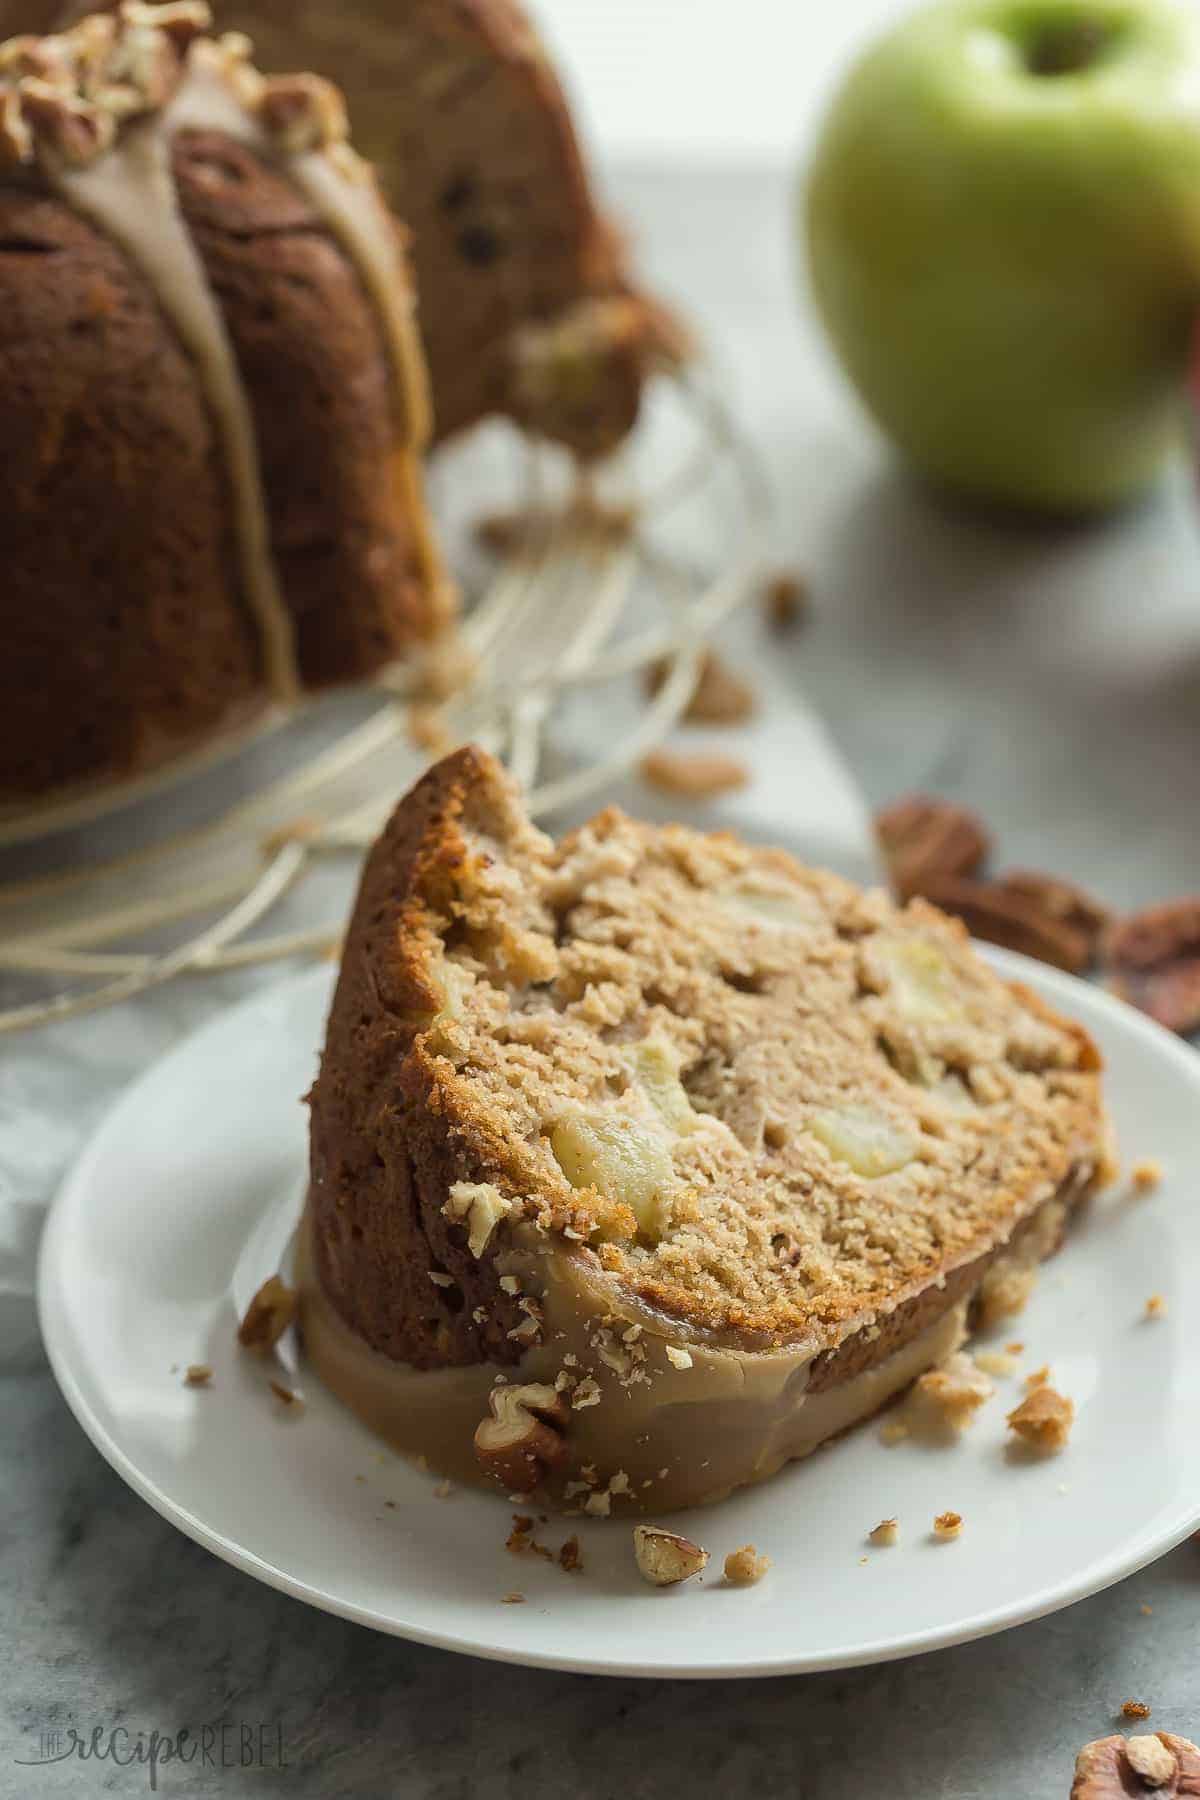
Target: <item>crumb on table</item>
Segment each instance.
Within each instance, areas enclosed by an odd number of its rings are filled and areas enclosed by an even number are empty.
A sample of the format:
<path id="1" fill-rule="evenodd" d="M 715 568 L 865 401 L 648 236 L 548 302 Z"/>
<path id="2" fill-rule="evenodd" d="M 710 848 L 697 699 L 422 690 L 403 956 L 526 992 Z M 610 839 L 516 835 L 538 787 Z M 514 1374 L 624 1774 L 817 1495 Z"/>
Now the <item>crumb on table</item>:
<path id="1" fill-rule="evenodd" d="M 525 1595 L 520 1592 L 514 1591 L 505 1594 L 502 1598 L 502 1603 L 507 1605 L 520 1604 L 525 1603 Z"/>
<path id="2" fill-rule="evenodd" d="M 1167 1301 L 1161 1293 L 1154 1293 L 1147 1298 L 1145 1308 L 1146 1316 L 1151 1319 L 1165 1317 L 1168 1310 Z"/>
<path id="3" fill-rule="evenodd" d="M 949 1510 L 941 1513 L 935 1517 L 933 1524 L 934 1536 L 941 1540 L 948 1541 L 958 1537 L 961 1533 L 964 1522 L 962 1516 L 957 1512 Z"/>
<path id="4" fill-rule="evenodd" d="M 895 1545 L 899 1539 L 899 1524 L 897 1518 L 887 1518 L 880 1521 L 868 1534 L 870 1542 L 874 1545 L 888 1547 Z"/>
<path id="5" fill-rule="evenodd" d="M 188 1365 L 184 1376 L 185 1384 L 194 1387 L 206 1387 L 211 1383 L 213 1371 L 210 1365 L 197 1363 Z"/>
<path id="6" fill-rule="evenodd" d="M 1146 1158 L 1135 1163 L 1130 1172 L 1132 1185 L 1135 1191 L 1143 1193 L 1151 1191 L 1159 1185 L 1163 1178 L 1163 1169 L 1160 1162 L 1152 1158 Z"/>
<path id="7" fill-rule="evenodd" d="M 1145 1720 L 1151 1716 L 1151 1708 L 1148 1704 L 1134 1700 L 1125 1700 L 1121 1707 L 1121 1713 L 1123 1717 L 1133 1720 Z"/>

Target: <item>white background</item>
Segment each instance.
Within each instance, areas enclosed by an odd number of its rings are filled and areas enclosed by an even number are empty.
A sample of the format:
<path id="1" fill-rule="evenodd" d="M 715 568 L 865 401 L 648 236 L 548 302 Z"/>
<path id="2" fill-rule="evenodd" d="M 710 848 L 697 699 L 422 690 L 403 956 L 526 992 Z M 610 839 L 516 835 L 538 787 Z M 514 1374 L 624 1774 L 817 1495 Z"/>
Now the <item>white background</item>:
<path id="1" fill-rule="evenodd" d="M 532 0 L 533 8 L 586 123 L 588 136 L 607 160 L 712 160 L 777 163 L 792 158 L 811 135 L 820 104 L 854 52 L 883 26 L 910 11 L 910 0 Z"/>

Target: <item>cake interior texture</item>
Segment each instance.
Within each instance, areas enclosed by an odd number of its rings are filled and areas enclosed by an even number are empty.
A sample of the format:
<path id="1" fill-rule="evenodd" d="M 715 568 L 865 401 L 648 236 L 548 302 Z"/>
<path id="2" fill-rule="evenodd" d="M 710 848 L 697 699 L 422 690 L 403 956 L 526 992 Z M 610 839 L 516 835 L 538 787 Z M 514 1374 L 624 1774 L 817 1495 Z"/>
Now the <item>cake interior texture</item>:
<path id="1" fill-rule="evenodd" d="M 649 827 L 610 809 L 556 845 L 527 822 L 506 777 L 490 759 L 468 748 L 437 766 L 401 805 L 369 863 L 348 940 L 313 1105 L 312 1174 L 306 1257 L 321 1313 L 314 1336 L 361 1346 L 376 1424 L 388 1366 L 408 1370 L 407 1395 L 438 1371 L 459 1373 L 464 1411 L 496 1409 L 494 1387 L 533 1382 L 559 1398 L 539 1415 L 566 1447 L 533 1472 L 553 1491 L 582 1467 L 654 1483 L 645 1504 L 690 1501 L 758 1477 L 874 1408 L 963 1339 L 967 1309 L 1056 1244 L 1069 1211 L 1103 1173 L 1106 1151 L 1097 1055 L 1088 1037 L 982 963 L 957 925 L 918 901 L 905 908 L 777 853 L 680 826 Z M 706 1426 L 725 1431 L 726 1447 L 715 1457 Z"/>

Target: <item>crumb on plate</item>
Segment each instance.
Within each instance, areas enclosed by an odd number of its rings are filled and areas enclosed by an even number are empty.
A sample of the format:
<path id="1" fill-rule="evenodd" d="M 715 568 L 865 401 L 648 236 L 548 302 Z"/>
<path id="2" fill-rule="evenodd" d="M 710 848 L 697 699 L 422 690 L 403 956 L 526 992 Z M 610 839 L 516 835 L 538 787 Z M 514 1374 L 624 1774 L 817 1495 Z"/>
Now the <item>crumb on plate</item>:
<path id="1" fill-rule="evenodd" d="M 728 1554 L 724 1560 L 724 1576 L 726 1581 L 735 1585 L 752 1585 L 760 1581 L 770 1567 L 770 1559 L 758 1554 L 754 1545 L 748 1544 Z"/>
<path id="2" fill-rule="evenodd" d="M 1072 1401 L 1045 1384 L 1033 1389 L 1022 1403 L 1007 1416 L 1008 1427 L 1021 1439 L 1036 1449 L 1048 1453 L 1058 1452 L 1067 1444 L 1076 1411 Z"/>

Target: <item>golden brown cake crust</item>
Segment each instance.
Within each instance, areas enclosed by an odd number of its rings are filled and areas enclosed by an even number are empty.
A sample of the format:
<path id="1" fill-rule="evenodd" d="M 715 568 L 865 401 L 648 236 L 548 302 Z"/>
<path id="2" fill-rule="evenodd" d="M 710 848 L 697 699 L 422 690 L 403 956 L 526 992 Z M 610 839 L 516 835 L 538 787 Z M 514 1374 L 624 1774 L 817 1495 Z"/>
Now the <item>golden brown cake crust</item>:
<path id="1" fill-rule="evenodd" d="M 8 478 L 0 502 L 0 607 L 6 646 L 0 670 L 0 801 L 140 773 L 250 719 L 272 699 L 261 621 L 248 593 L 234 498 L 239 487 L 197 359 L 184 348 L 159 282 L 79 205 L 34 136 L 34 154 L 0 154 L 0 449 Z M 305 688 L 363 679 L 424 643 L 445 623 L 448 590 L 432 561 L 416 460 L 379 317 L 350 253 L 286 169 L 219 128 L 170 129 L 167 151 L 178 209 L 229 341 L 249 417 L 269 563 L 294 646 L 294 675 Z M 25 64 L 9 59 L 0 75 L 0 97 L 24 105 Z M 401 227 L 384 219 L 396 235 L 395 290 L 402 312 L 410 303 Z M 160 129 L 177 88 L 116 135 Z M 186 81 L 186 51 L 174 77 Z"/>
<path id="2" fill-rule="evenodd" d="M 989 1262 L 1054 1200 L 1053 1230 L 1095 1179 L 1104 1153 L 1096 1053 L 1087 1036 L 1000 981 L 969 952 L 962 929 L 919 902 L 906 909 L 725 837 L 637 826 L 612 809 L 556 847 L 524 822 L 506 780 L 491 759 L 469 748 L 441 762 L 402 803 L 369 860 L 350 931 L 312 1107 L 312 1202 L 320 1281 L 344 1320 L 376 1349 L 416 1365 L 514 1359 L 510 1333 L 522 1318 L 497 1284 L 490 1254 L 469 1250 L 463 1224 L 443 1211 L 455 1183 L 488 1184 L 504 1206 L 590 1263 L 610 1289 L 705 1339 L 757 1350 L 795 1341 L 813 1345 L 813 1391 L 882 1358 L 979 1285 Z M 647 1116 L 627 1059 L 676 1028 L 690 1115 L 672 1152 L 681 1175 L 672 1224 L 649 1235 L 612 1196 L 564 1177 L 571 1156 L 558 1131 L 624 1106 L 623 1125 Z M 964 1008 L 913 1025 L 888 991 L 888 968 L 910 980 L 913 947 L 960 985 Z M 754 1047 L 793 1015 L 796 1051 L 784 1074 L 802 1077 L 800 1150 L 770 1111 L 770 1077 Z M 756 928 L 743 907 L 801 907 L 808 935 Z M 863 1127 L 861 1105 L 829 1106 L 851 1075 L 879 1107 Z M 866 1176 L 844 1164 L 846 1126 L 868 1136 Z M 471 988 L 461 1011 L 452 990 L 464 980 Z"/>
<path id="3" fill-rule="evenodd" d="M 435 436 L 444 440 L 492 413 L 502 413 L 590 458 L 611 451 L 635 424 L 648 372 L 687 354 L 686 333 L 669 312 L 632 283 L 620 238 L 596 204 L 568 103 L 550 58 L 523 8 L 506 0 L 347 0 L 228 0 L 216 8 L 219 25 L 247 31 L 262 67 L 275 70 L 313 61 L 347 93 L 357 145 L 377 167 L 391 202 L 411 229 L 422 330 L 433 386 Z"/>

